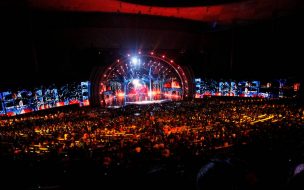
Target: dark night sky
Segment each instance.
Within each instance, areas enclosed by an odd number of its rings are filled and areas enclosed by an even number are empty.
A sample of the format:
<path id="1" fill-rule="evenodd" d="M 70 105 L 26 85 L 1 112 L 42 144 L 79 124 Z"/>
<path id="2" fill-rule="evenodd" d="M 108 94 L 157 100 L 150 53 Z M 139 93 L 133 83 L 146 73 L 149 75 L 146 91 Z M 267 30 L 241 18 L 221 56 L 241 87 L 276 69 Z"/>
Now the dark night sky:
<path id="1" fill-rule="evenodd" d="M 1 68 L 1 88 L 6 88 L 12 86 L 27 86 L 46 83 L 89 79 L 91 70 L 95 66 L 111 63 L 122 53 L 130 52 L 137 49 L 150 50 L 154 49 L 160 53 L 165 53 L 175 59 L 177 63 L 191 66 L 196 76 L 219 78 L 245 79 L 250 78 L 260 79 L 269 78 L 292 77 L 302 78 L 302 72 L 300 68 L 304 61 L 302 47 L 304 43 L 303 18 L 303 13 L 294 13 L 279 17 L 274 16 L 273 19 L 254 22 L 248 22 L 226 26 L 213 23 L 205 23 L 167 18 L 136 15 L 128 15 L 96 13 L 77 13 L 39 12 L 30 10 L 21 4 L 7 9 L 2 7 L 1 16 L 1 50 L 0 54 Z"/>

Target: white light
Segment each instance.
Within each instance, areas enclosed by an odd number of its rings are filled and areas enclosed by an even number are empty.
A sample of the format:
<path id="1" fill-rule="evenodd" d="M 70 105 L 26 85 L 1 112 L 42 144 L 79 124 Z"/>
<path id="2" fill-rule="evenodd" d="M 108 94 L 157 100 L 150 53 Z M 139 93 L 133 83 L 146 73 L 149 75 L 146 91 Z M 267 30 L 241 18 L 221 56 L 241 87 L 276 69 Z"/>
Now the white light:
<path id="1" fill-rule="evenodd" d="M 136 57 L 132 57 L 131 59 L 131 63 L 135 65 L 139 63 L 139 59 Z"/>
<path id="2" fill-rule="evenodd" d="M 140 81 L 139 79 L 135 79 L 132 81 L 132 85 L 133 84 L 135 88 L 137 88 L 141 86 Z"/>

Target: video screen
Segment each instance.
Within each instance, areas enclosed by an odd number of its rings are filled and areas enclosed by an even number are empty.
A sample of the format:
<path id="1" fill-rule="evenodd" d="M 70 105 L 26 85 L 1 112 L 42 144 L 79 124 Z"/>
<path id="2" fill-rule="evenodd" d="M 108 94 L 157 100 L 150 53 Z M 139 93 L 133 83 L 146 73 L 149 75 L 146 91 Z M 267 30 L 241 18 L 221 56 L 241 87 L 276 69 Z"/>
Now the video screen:
<path id="1" fill-rule="evenodd" d="M 238 84 L 239 92 L 239 96 L 244 97 L 258 97 L 260 86 L 260 82 L 258 81 L 240 81 Z"/>
<path id="2" fill-rule="evenodd" d="M 202 90 L 203 96 L 213 96 L 218 94 L 219 92 L 219 86 L 217 81 L 213 80 L 204 80 L 206 81 L 202 81 Z"/>
<path id="3" fill-rule="evenodd" d="M 202 95 L 201 90 L 201 79 L 200 78 L 196 78 L 195 81 L 195 98 L 201 98 L 201 93 Z"/>
<path id="4" fill-rule="evenodd" d="M 89 104 L 90 91 L 88 90 L 90 89 L 88 80 L 87 82 L 76 83 L 72 83 L 64 85 L 59 88 L 58 87 L 58 92 L 59 106 L 67 105 L 78 104 L 81 106 L 88 106 Z"/>
<path id="5" fill-rule="evenodd" d="M 226 96 L 249 97 L 273 98 L 296 97 L 298 90 L 299 92 L 300 83 L 296 81 L 291 81 L 284 79 L 269 81 L 259 81 L 255 80 L 251 81 L 218 81 L 210 79 L 206 79 L 202 80 L 201 78 L 195 78 L 195 98 L 202 98 L 208 96 Z"/>
<path id="6" fill-rule="evenodd" d="M 1 116 L 5 114 L 3 100 L 2 94 L 0 91 L 0 116 Z"/>
<path id="7" fill-rule="evenodd" d="M 89 92 L 90 86 L 90 85 L 88 81 L 84 82 L 81 82 L 82 99 L 82 103 L 81 106 L 89 106 L 90 104 L 89 100 L 90 94 L 90 90 Z"/>
<path id="8" fill-rule="evenodd" d="M 238 96 L 238 91 L 236 82 L 232 81 L 234 82 L 231 82 L 230 91 L 230 96 Z"/>
<path id="9" fill-rule="evenodd" d="M 219 82 L 219 92 L 221 96 L 230 96 L 230 92 L 231 88 L 230 87 L 230 83 L 228 82 Z"/>
<path id="10" fill-rule="evenodd" d="M 89 85 L 91 84 L 87 81 L 83 82 L 77 83 L 71 83 L 60 86 L 53 85 L 47 86 L 42 86 L 29 90 L 25 89 L 12 91 L 7 91 L 0 93 L 0 98 L 1 102 L 0 107 L 0 115 L 7 114 L 5 115 L 12 116 L 27 113 L 35 111 L 53 108 L 63 106 L 75 104 L 79 104 L 79 106 L 89 106 L 90 89 Z"/>
<path id="11" fill-rule="evenodd" d="M 18 109 L 17 111 L 15 104 L 16 106 L 16 97 L 15 93 L 14 93 L 11 91 L 5 91 L 7 92 L 2 92 L 3 98 L 3 103 L 6 114 L 10 116 L 11 115 L 15 115 L 18 113 Z"/>

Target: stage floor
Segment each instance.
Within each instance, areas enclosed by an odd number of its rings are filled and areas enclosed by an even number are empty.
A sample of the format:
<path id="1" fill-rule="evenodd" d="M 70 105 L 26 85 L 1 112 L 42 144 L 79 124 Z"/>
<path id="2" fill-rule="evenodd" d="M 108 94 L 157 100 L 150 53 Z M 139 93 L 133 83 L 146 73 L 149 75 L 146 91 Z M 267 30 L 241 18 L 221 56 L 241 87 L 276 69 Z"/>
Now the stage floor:
<path id="1" fill-rule="evenodd" d="M 151 104 L 160 103 L 169 102 L 173 100 L 166 99 L 164 100 L 154 100 L 150 101 L 150 100 L 145 101 L 131 102 L 126 102 L 124 106 L 125 106 L 130 105 L 144 105 Z M 123 106 L 113 105 L 109 106 L 105 106 L 108 108 L 115 108 L 113 109 L 118 108 L 124 107 Z"/>
<path id="2" fill-rule="evenodd" d="M 172 100 L 164 99 L 166 100 L 150 100 L 152 101 L 149 100 L 145 101 L 131 102 L 126 102 L 125 105 L 143 105 L 148 104 L 161 103 L 168 102 Z"/>

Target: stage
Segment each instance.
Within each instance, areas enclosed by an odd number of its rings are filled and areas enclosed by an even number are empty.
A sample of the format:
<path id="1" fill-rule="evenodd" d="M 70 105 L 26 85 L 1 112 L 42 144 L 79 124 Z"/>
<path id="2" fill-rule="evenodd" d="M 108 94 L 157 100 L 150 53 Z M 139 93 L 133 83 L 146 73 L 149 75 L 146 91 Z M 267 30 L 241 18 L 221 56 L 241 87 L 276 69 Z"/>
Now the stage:
<path id="1" fill-rule="evenodd" d="M 99 84 L 96 97 L 99 97 L 99 101 L 102 106 L 110 108 L 116 108 L 131 105 L 136 105 L 157 104 L 169 101 L 176 101 L 181 100 L 185 97 L 189 97 L 189 86 L 191 79 L 187 78 L 187 74 L 182 67 L 176 64 L 173 59 L 169 59 L 164 55 L 160 56 L 154 55 L 154 53 L 143 54 L 139 52 L 140 53 L 128 54 L 119 58 L 103 70 L 97 83 Z"/>
<path id="2" fill-rule="evenodd" d="M 125 105 L 144 105 L 149 104 L 162 103 L 172 101 L 168 99 L 164 99 L 162 100 L 150 100 L 144 101 L 130 102 L 125 102 Z"/>
<path id="3" fill-rule="evenodd" d="M 124 106 L 125 106 L 130 105 L 146 105 L 150 104 L 163 103 L 173 101 L 169 99 L 164 99 L 162 100 L 153 100 L 149 101 L 151 100 L 145 101 L 129 102 L 125 102 L 125 105 Z M 116 109 L 114 108 L 119 108 L 123 107 L 123 106 L 119 106 L 115 105 L 116 106 L 111 105 L 113 106 L 107 106 L 107 108 L 111 108 Z"/>

